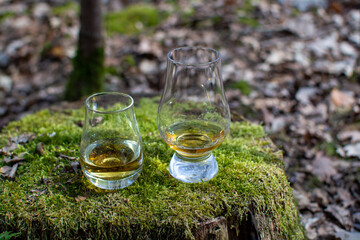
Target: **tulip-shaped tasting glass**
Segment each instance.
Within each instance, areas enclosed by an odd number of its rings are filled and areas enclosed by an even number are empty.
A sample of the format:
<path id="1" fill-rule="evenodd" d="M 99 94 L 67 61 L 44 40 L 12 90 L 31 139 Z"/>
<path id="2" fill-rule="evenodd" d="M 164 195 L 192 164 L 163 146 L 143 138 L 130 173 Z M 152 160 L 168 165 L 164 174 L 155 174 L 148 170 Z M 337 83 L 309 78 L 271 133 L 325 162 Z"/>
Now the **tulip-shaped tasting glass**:
<path id="1" fill-rule="evenodd" d="M 84 173 L 91 183 L 100 188 L 107 189 L 117 189 L 126 187 L 132 184 L 138 177 L 142 169 L 143 162 L 142 141 L 133 109 L 133 101 L 132 97 L 126 94 L 118 93 L 98 93 L 87 98 L 85 102 L 85 119 L 80 149 L 81 157 L 80 163 Z"/>
<path id="2" fill-rule="evenodd" d="M 213 49 L 207 48 L 184 47 L 175 49 L 169 52 L 167 56 L 167 71 L 165 87 L 163 91 L 160 104 L 158 110 L 157 120 L 158 128 L 162 137 L 169 146 L 176 151 L 170 162 L 169 169 L 172 176 L 177 179 L 184 182 L 200 182 L 209 180 L 217 174 L 218 169 L 218 165 L 211 151 L 220 145 L 229 131 L 230 121 L 229 107 L 224 92 L 223 83 L 221 73 L 221 56 L 219 52 Z"/>

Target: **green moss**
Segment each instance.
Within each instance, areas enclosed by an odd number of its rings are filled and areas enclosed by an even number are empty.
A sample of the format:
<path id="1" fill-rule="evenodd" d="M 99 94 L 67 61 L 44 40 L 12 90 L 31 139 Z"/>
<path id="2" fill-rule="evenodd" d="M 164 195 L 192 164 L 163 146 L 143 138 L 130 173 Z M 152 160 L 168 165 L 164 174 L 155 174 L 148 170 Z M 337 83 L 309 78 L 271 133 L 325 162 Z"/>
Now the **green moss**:
<path id="1" fill-rule="evenodd" d="M 105 27 L 107 32 L 111 35 L 115 33 L 126 34 L 134 34 L 138 33 L 142 31 L 146 28 L 155 27 L 166 17 L 165 14 L 160 13 L 156 8 L 150 5 L 131 5 L 124 10 L 117 12 L 110 12 L 104 16 Z"/>
<path id="2" fill-rule="evenodd" d="M 78 13 L 80 12 L 80 8 L 79 4 L 74 1 L 67 1 L 67 2 L 63 4 L 52 8 L 52 14 L 55 15 L 63 15 L 70 11 L 76 11 L 74 12 Z"/>
<path id="3" fill-rule="evenodd" d="M 248 82 L 247 82 L 243 80 L 238 82 L 233 83 L 231 87 L 234 88 L 239 89 L 241 93 L 247 96 L 251 93 L 251 87 Z"/>
<path id="4" fill-rule="evenodd" d="M 259 26 L 260 25 L 258 21 L 259 20 L 253 19 L 255 18 L 245 17 L 240 17 L 238 21 L 240 21 L 238 22 L 249 26 L 255 28 Z"/>
<path id="5" fill-rule="evenodd" d="M 309 176 L 308 184 L 307 184 L 310 189 L 321 188 L 322 186 L 323 185 L 321 180 L 316 176 L 311 176 L 310 178 Z"/>
<path id="6" fill-rule="evenodd" d="M 48 41 L 44 43 L 40 52 L 41 57 L 42 56 L 49 52 L 50 51 L 52 47 L 52 43 Z"/>
<path id="7" fill-rule="evenodd" d="M 253 12 L 254 14 L 255 8 L 253 4 L 252 5 L 252 0 L 246 0 L 243 2 L 243 6 L 237 10 L 238 16 L 239 14 L 238 22 L 249 26 L 255 28 L 259 26 L 260 25 L 257 19 L 255 18 Z"/>
<path id="8" fill-rule="evenodd" d="M 142 99 L 135 110 L 144 145 L 144 168 L 138 180 L 132 185 L 125 189 L 114 191 L 109 191 L 98 189 L 91 185 L 82 174 L 71 171 L 69 160 L 58 157 L 60 153 L 71 156 L 79 156 L 79 146 L 82 130 L 76 123 L 83 119 L 84 109 L 61 112 L 51 112 L 46 110 L 24 117 L 21 121 L 12 122 L 2 131 L 1 138 L 7 138 L 29 132 L 35 133 L 37 138 L 22 147 L 26 160 L 17 173 L 16 181 L 0 180 L 0 232 L 6 231 L 21 232 L 23 238 L 30 235 L 32 239 L 127 239 L 131 238 L 148 239 L 192 239 L 196 224 L 220 216 L 242 218 L 251 209 L 257 220 L 257 226 L 262 238 L 268 237 L 274 239 L 303 239 L 304 235 L 300 225 L 296 208 L 293 202 L 292 192 L 277 154 L 263 147 L 269 145 L 262 127 L 244 122 L 232 123 L 230 134 L 219 148 L 213 151 L 219 165 L 218 175 L 210 181 L 199 184 L 185 184 L 172 178 L 167 169 L 173 152 L 162 140 L 156 126 L 157 99 Z M 45 143 L 45 153 L 40 156 L 34 152 L 38 142 Z M 77 196 L 86 196 L 85 200 L 77 201 Z"/>
<path id="9" fill-rule="evenodd" d="M 2 12 L 4 13 L 0 13 L 0 23 L 1 23 L 6 19 L 11 18 L 16 15 L 14 14 L 16 13 L 10 12 Z"/>
<path id="10" fill-rule="evenodd" d="M 104 75 L 105 71 L 104 64 L 104 48 L 99 48 L 89 54 L 87 58 L 82 57 L 82 54 L 80 50 L 77 51 L 77 55 L 73 60 L 73 71 L 67 84 L 65 94 L 65 98 L 69 100 L 75 100 L 93 93 L 102 91 L 104 87 Z"/>
<path id="11" fill-rule="evenodd" d="M 129 65 L 127 66 L 134 67 L 136 65 L 136 61 L 134 57 L 132 55 L 128 54 L 124 56 L 124 61 L 123 59 L 124 64 Z"/>
<path id="12" fill-rule="evenodd" d="M 336 145 L 336 143 L 334 142 L 324 142 L 320 144 L 319 149 L 324 150 L 328 157 L 329 156 L 335 156 L 337 155 L 336 148 L 337 150 Z"/>
<path id="13" fill-rule="evenodd" d="M 294 7 L 294 8 L 291 9 L 291 15 L 292 17 L 296 17 L 300 15 L 301 13 L 301 11 Z"/>
<path id="14" fill-rule="evenodd" d="M 5 231 L 7 232 L 0 233 L 0 240 L 9 240 L 13 238 L 17 237 L 21 235 L 21 233 L 13 233 L 9 232 Z"/>
<path id="15" fill-rule="evenodd" d="M 240 8 L 237 10 L 241 11 L 246 14 L 251 14 L 255 9 L 255 8 L 252 2 L 254 1 L 252 0 L 244 0 L 242 4 L 241 8 Z"/>
<path id="16" fill-rule="evenodd" d="M 114 66 L 109 66 L 105 68 L 105 73 L 108 74 L 116 76 L 120 75 L 119 74 L 119 73 L 116 67 Z"/>
<path id="17" fill-rule="evenodd" d="M 105 73 L 110 75 L 117 76 L 120 78 L 122 78 L 124 77 L 123 72 L 128 69 L 135 66 L 136 65 L 136 61 L 134 57 L 130 54 L 126 54 L 121 58 L 121 62 L 119 66 L 107 66 L 105 69 Z"/>

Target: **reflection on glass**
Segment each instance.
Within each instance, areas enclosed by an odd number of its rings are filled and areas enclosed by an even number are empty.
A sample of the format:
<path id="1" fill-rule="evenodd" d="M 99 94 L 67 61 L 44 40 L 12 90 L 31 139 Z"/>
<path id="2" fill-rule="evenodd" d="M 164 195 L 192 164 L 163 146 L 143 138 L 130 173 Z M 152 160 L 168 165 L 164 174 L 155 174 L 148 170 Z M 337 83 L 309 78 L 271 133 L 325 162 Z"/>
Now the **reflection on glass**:
<path id="1" fill-rule="evenodd" d="M 120 93 L 100 93 L 90 96 L 85 102 L 86 111 L 80 150 L 81 156 L 80 164 L 85 175 L 95 186 L 105 189 L 115 189 L 127 187 L 135 181 L 141 172 L 143 163 L 142 142 L 133 109 L 133 99 L 128 95 Z"/>
<path id="2" fill-rule="evenodd" d="M 224 94 L 223 84 L 221 74 L 221 56 L 219 52 L 213 49 L 205 48 L 199 48 L 185 47 L 172 50 L 168 53 L 166 82 L 158 110 L 158 116 L 157 121 L 159 130 L 162 137 L 169 146 L 176 151 L 171 160 L 169 170 L 172 176 L 184 182 L 197 182 L 206 181 L 214 177 L 218 170 L 218 165 L 211 151 L 220 145 L 229 131 L 230 120 L 230 116 L 228 104 Z"/>

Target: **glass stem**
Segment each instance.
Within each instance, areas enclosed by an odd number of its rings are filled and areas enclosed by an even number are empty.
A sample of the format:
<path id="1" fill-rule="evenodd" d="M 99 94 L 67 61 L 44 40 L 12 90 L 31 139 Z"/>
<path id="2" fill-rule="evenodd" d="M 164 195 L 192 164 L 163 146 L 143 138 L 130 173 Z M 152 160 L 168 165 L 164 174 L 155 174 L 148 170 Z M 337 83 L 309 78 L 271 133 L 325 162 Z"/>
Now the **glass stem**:
<path id="1" fill-rule="evenodd" d="M 202 161 L 209 158 L 211 154 L 211 152 L 209 152 L 205 154 L 200 156 L 189 157 L 179 154 L 181 153 L 175 152 L 176 156 L 180 159 L 184 161 L 191 162 L 197 162 Z"/>

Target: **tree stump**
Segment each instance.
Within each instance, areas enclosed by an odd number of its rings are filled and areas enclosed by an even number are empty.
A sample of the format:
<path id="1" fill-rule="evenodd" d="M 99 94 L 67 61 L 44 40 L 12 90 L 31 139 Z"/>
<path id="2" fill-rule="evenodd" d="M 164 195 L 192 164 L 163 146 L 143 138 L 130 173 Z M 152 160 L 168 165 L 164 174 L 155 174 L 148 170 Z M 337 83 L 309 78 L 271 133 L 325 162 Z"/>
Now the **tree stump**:
<path id="1" fill-rule="evenodd" d="M 144 168 L 138 180 L 126 189 L 111 191 L 99 189 L 90 184 L 82 174 L 77 161 L 84 114 L 84 109 L 56 111 L 46 110 L 24 117 L 21 121 L 12 122 L 2 131 L 0 141 L 1 166 L 0 189 L 0 232 L 10 231 L 21 234 L 21 238 L 42 239 L 238 239 L 305 239 L 292 196 L 292 190 L 284 173 L 281 153 L 275 151 L 261 126 L 244 122 L 232 122 L 229 136 L 213 153 L 219 164 L 218 176 L 208 182 L 192 184 L 186 184 L 173 179 L 167 170 L 173 151 L 164 142 L 159 135 L 156 124 L 156 116 L 158 100 L 143 98 L 135 109 L 137 119 L 144 144 Z M 6 173 L 14 164 L 18 164 L 15 179 L 10 179 Z M 33 136 L 28 139 L 23 136 Z"/>

